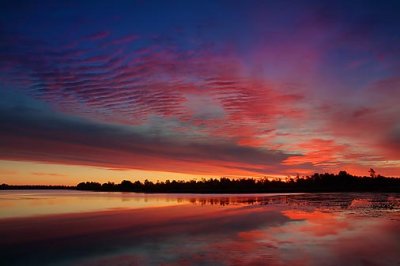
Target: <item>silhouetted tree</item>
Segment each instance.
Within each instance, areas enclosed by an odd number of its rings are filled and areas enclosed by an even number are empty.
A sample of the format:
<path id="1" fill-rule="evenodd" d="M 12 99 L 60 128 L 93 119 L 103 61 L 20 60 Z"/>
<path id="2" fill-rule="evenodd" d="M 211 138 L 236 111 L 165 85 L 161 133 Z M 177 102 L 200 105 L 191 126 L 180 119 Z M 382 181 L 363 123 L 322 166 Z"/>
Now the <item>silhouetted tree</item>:
<path id="1" fill-rule="evenodd" d="M 376 173 L 374 169 L 370 168 L 371 169 L 367 172 L 369 172 L 371 177 L 374 178 L 376 177 Z"/>

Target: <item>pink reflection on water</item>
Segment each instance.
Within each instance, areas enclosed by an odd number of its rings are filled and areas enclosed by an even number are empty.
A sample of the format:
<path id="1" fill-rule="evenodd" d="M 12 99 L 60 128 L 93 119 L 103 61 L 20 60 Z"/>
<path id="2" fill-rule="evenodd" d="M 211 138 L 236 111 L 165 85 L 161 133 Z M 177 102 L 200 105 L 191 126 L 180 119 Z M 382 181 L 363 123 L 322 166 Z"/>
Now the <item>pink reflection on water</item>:
<path id="1" fill-rule="evenodd" d="M 358 194 L 351 198 L 348 194 L 342 202 L 333 204 L 341 208 L 331 208 L 325 198 L 332 198 L 332 195 L 309 196 L 294 197 L 292 196 L 264 200 L 215 198 L 188 198 L 188 204 L 138 209 L 102 211 L 4 219 L 0 219 L 0 248 L 4 252 L 3 261 L 9 264 L 23 265 L 27 263 L 36 265 L 51 264 L 98 265 L 338 265 L 396 265 L 400 263 L 400 215 L 398 207 L 375 209 L 367 206 L 388 206 L 390 197 L 398 200 L 398 195 L 384 196 L 378 199 L 364 199 L 373 205 L 355 207 L 354 202 L 364 201 Z M 325 206 L 321 206 L 321 202 L 326 202 Z M 292 204 L 301 200 L 300 204 Z"/>

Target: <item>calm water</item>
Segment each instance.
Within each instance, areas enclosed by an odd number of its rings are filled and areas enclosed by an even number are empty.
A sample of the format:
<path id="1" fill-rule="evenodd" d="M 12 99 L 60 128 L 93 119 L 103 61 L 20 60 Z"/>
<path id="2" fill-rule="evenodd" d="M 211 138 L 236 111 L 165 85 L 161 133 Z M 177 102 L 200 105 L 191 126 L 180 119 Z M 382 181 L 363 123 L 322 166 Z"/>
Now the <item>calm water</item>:
<path id="1" fill-rule="evenodd" d="M 147 194 L 131 193 L 105 193 L 66 191 L 0 191 L 0 265 L 400 265 L 400 194 L 359 194 L 355 193 L 242 195 Z"/>

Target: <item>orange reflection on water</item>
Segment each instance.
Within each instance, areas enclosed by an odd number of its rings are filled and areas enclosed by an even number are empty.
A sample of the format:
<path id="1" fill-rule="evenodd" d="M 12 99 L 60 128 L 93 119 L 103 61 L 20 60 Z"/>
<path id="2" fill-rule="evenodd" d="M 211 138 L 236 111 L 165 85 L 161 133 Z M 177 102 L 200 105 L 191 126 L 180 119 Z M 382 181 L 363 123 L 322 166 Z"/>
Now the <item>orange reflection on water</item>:
<path id="1" fill-rule="evenodd" d="M 259 197 L 261 196 L 191 195 L 171 195 L 163 197 L 186 204 L 132 209 L 120 209 L 75 213 L 69 213 L 0 219 L 0 249 L 4 251 L 3 262 L 9 264 L 53 264 L 94 265 L 266 265 L 394 265 L 399 264 L 400 206 L 391 204 L 398 201 L 399 195 L 383 195 L 373 199 L 368 199 L 369 195 L 331 195 L 323 194 Z M 370 202 L 381 202 L 381 206 L 393 206 L 390 208 L 355 207 L 352 203 L 364 199 Z M 331 207 L 327 199 L 336 198 L 337 202 Z M 162 195 L 152 195 L 157 198 Z"/>
<path id="2" fill-rule="evenodd" d="M 299 210 L 286 210 L 281 212 L 292 220 L 305 221 L 302 225 L 298 227 L 298 231 L 300 232 L 312 234 L 315 236 L 319 236 L 334 235 L 341 231 L 345 229 L 350 229 L 351 225 L 346 219 L 346 217 L 338 213 L 315 211 L 310 211 L 310 212 Z"/>
<path id="3" fill-rule="evenodd" d="M 162 195 L 148 195 L 140 193 L 118 193 L 96 192 L 66 191 L 25 191 L 22 190 L 18 191 L 0 191 L 0 218 L 21 217 L 68 213 L 87 212 L 111 209 L 130 209 L 152 207 L 172 206 L 187 203 L 175 197 L 170 197 Z"/>

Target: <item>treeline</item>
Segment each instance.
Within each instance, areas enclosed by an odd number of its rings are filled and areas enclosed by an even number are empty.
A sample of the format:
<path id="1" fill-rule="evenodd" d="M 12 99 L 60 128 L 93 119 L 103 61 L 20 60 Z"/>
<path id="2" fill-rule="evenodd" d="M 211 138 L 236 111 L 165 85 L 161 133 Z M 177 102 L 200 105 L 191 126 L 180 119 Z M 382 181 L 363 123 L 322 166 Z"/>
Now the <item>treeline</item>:
<path id="1" fill-rule="evenodd" d="M 63 190 L 67 189 L 91 191 L 108 191 L 158 193 L 261 193 L 294 192 L 400 192 L 400 178 L 377 176 L 365 177 L 355 176 L 341 170 L 338 174 L 332 174 L 328 173 L 322 174 L 317 173 L 310 176 L 289 178 L 284 181 L 277 179 L 271 180 L 267 178 L 257 179 L 251 178 L 229 179 L 231 178 L 209 179 L 182 181 L 171 180 L 153 182 L 146 180 L 143 182 L 125 180 L 118 184 L 111 182 L 104 183 L 92 182 L 83 182 L 75 186 L 20 185 L 10 185 L 4 184 L 0 185 L 0 190 L 25 189 L 46 189 L 50 190 L 54 189 Z"/>
<path id="2" fill-rule="evenodd" d="M 400 192 L 400 178 L 386 177 L 381 176 L 373 177 L 361 177 L 351 175 L 344 171 L 342 171 L 335 175 L 327 173 L 323 174 L 316 173 L 311 176 L 291 178 L 284 181 L 278 179 L 270 180 L 266 178 L 260 179 L 247 178 L 235 179 L 224 178 L 216 179 L 208 179 L 184 181 L 162 181 L 153 182 L 146 180 L 143 182 L 137 181 L 133 182 L 125 180 L 118 184 L 110 182 L 101 184 L 97 182 L 85 182 L 79 183 L 75 188 L 79 190 L 101 191 L 139 192 L 152 193 L 260 193 L 283 192 Z"/>

